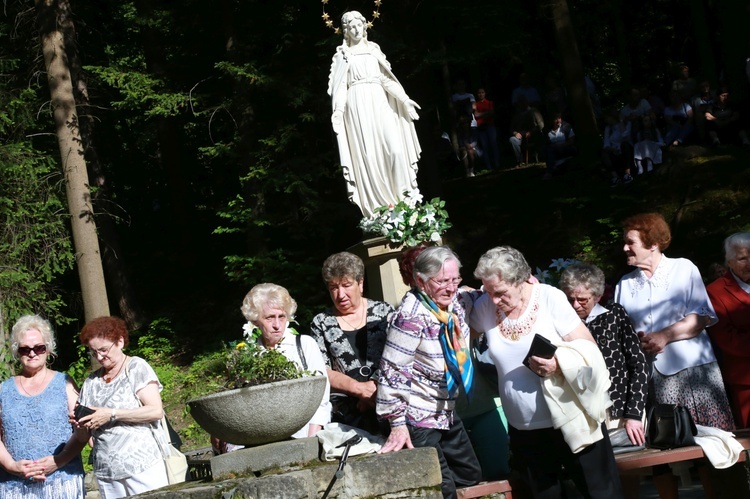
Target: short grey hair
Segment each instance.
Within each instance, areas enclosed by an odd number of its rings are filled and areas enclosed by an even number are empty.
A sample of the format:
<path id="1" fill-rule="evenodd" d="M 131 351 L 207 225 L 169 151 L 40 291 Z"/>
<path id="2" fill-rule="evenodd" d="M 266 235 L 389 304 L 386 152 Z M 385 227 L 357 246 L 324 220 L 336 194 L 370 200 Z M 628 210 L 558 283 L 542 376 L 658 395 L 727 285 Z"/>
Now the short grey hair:
<path id="1" fill-rule="evenodd" d="M 262 283 L 255 286 L 248 292 L 243 301 L 241 308 L 242 313 L 247 320 L 254 323 L 259 319 L 264 306 L 272 308 L 280 308 L 286 312 L 288 320 L 291 322 L 297 309 L 297 303 L 290 295 L 287 289 L 281 286 L 271 283 Z"/>
<path id="2" fill-rule="evenodd" d="M 496 277 L 512 285 L 517 285 L 529 279 L 531 275 L 531 269 L 522 253 L 516 249 L 509 246 L 500 246 L 491 249 L 481 256 L 473 275 L 479 280 L 491 279 Z"/>
<path id="3" fill-rule="evenodd" d="M 450 260 L 455 260 L 460 270 L 461 263 L 456 253 L 446 246 L 432 246 L 427 248 L 419 254 L 414 263 L 413 272 L 415 283 L 419 277 L 423 282 L 434 277 L 440 273 L 445 263 Z"/>
<path id="4" fill-rule="evenodd" d="M 595 298 L 603 295 L 605 286 L 605 277 L 603 271 L 595 265 L 584 263 L 576 263 L 565 268 L 561 274 L 559 284 L 560 288 L 567 294 L 573 291 L 577 286 L 582 286 L 590 291 Z"/>
<path id="5" fill-rule="evenodd" d="M 725 261 L 728 262 L 736 257 L 737 249 L 741 248 L 750 249 L 750 232 L 737 232 L 726 238 L 724 242 Z"/>
<path id="6" fill-rule="evenodd" d="M 348 277 L 358 282 L 363 280 L 365 272 L 365 267 L 361 258 L 354 254 L 349 252 L 341 252 L 330 255 L 324 262 L 322 269 L 322 276 L 324 283 L 329 284 L 335 280 L 339 280 Z"/>
<path id="7" fill-rule="evenodd" d="M 55 336 L 49 321 L 38 315 L 25 315 L 18 319 L 12 328 L 11 333 L 11 353 L 14 359 L 19 360 L 18 348 L 20 343 L 23 339 L 24 334 L 30 330 L 34 329 L 40 332 L 49 355 L 56 355 L 56 343 Z"/>

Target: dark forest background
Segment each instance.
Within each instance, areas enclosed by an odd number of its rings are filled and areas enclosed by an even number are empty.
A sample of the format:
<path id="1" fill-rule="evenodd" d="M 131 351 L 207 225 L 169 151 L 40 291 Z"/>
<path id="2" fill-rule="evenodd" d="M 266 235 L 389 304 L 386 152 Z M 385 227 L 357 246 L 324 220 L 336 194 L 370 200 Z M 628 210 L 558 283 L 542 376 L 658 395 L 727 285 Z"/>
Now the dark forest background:
<path id="1" fill-rule="evenodd" d="M 371 18 L 373 1 L 185 1 L 147 0 L 100 2 L 6 0 L 0 19 L 0 316 L 4 335 L 20 313 L 37 312 L 51 318 L 59 334 L 61 363 L 73 362 L 84 313 L 65 209 L 64 185 L 40 46 L 39 13 L 45 9 L 65 12 L 66 48 L 70 62 L 112 314 L 124 317 L 137 333 L 167 338 L 182 363 L 220 341 L 238 337 L 244 321 L 239 311 L 242 297 L 255 283 L 269 281 L 286 286 L 298 302 L 301 330 L 329 301 L 319 273 L 322 260 L 361 241 L 358 209 L 347 201 L 330 124 L 330 102 L 326 90 L 332 54 L 342 38 L 322 23 L 323 6 L 338 26 L 341 13 L 354 9 Z M 744 62 L 750 55 L 747 0 L 596 0 L 508 1 L 386 0 L 368 36 L 382 47 L 406 91 L 422 108 L 417 128 L 424 151 L 419 180 L 425 195 L 445 198 L 454 226 L 444 238 L 463 257 L 467 277 L 481 252 L 498 244 L 513 244 L 525 252 L 532 266 L 546 268 L 552 258 L 584 257 L 602 264 L 613 281 L 623 273 L 618 222 L 636 210 L 658 209 L 674 224 L 675 242 L 671 255 L 693 258 L 703 270 L 721 258 L 721 238 L 748 225 L 747 152 L 737 149 L 691 153 L 671 161 L 672 169 L 646 184 L 613 193 L 600 173 L 594 142 L 578 169 L 554 184 L 543 183 L 531 169 L 465 179 L 445 175 L 436 152 L 439 135 L 452 129 L 449 101 L 452 83 L 462 77 L 472 92 L 482 85 L 496 106 L 501 147 L 510 116 L 510 95 L 522 71 L 543 94 L 547 78 L 584 85 L 570 69 L 578 63 L 595 84 L 603 109 L 620 109 L 631 86 L 647 86 L 664 98 L 680 64 L 688 64 L 695 79 L 729 84 L 737 101 L 749 94 Z M 502 148 L 503 164 L 510 167 L 510 149 Z"/>

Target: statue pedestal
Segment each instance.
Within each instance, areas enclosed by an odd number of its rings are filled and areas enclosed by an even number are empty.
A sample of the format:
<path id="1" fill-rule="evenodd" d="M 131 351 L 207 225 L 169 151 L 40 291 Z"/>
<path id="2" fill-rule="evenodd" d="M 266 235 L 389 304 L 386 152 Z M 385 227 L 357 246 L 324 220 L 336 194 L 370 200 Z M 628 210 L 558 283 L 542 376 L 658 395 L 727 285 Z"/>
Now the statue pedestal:
<path id="1" fill-rule="evenodd" d="M 363 259 L 366 272 L 365 281 L 365 296 L 372 299 L 384 301 L 398 308 L 404 295 L 410 289 L 403 282 L 401 277 L 397 258 L 405 248 L 401 246 L 394 248 L 389 245 L 389 241 L 384 237 L 365 240 L 347 250 Z"/>

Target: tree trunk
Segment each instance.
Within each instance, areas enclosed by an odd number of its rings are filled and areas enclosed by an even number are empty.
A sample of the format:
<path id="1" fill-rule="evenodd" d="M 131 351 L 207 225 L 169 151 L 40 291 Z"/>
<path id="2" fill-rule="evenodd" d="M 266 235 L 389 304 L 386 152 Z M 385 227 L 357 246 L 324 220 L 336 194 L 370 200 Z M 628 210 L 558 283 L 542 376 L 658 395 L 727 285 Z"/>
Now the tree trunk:
<path id="1" fill-rule="evenodd" d="M 103 207 L 112 206 L 109 186 L 94 144 L 94 120 L 92 115 L 87 111 L 90 107 L 87 84 L 83 75 L 82 65 L 76 44 L 75 27 L 69 2 L 65 0 L 60 0 L 58 14 L 59 26 L 63 33 L 66 52 L 68 58 L 76 105 L 78 110 L 80 132 L 89 178 L 97 189 L 92 196 L 102 255 L 103 264 L 113 301 L 117 303 L 119 314 L 126 322 L 130 330 L 138 330 L 145 321 L 143 310 L 136 298 L 135 294 L 123 255 L 119 238 L 112 215 Z"/>
<path id="2" fill-rule="evenodd" d="M 567 0 L 553 0 L 547 5 L 551 8 L 555 29 L 555 35 L 560 56 L 564 78 L 576 124 L 576 139 L 584 164 L 594 164 L 599 155 L 600 145 L 600 138 L 592 104 L 586 88 L 584 70 L 570 17 Z"/>
<path id="3" fill-rule="evenodd" d="M 85 316 L 86 322 L 97 317 L 109 315 L 109 308 L 90 193 L 86 164 L 83 154 L 73 91 L 63 35 L 58 26 L 58 14 L 60 7 L 57 0 L 36 0 L 42 50 L 50 88 L 51 102 L 61 156 L 62 167 L 65 179 L 68 204 Z"/>

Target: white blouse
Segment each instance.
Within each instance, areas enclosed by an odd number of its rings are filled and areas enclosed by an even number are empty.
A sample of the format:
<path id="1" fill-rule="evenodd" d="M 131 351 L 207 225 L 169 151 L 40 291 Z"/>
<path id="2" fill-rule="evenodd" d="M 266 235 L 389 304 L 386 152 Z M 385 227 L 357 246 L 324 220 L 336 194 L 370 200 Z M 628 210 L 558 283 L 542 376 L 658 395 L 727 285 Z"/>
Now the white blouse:
<path id="1" fill-rule="evenodd" d="M 574 331 L 582 322 L 562 291 L 546 284 L 534 284 L 530 300 L 526 309 L 516 322 L 520 326 L 530 319 L 533 309 L 538 305 L 536 320 L 528 332 L 515 341 L 505 337 L 499 332 L 497 309 L 489 294 L 483 294 L 475 303 L 470 316 L 470 326 L 477 331 L 486 332 L 490 354 L 498 372 L 498 389 L 506 417 L 510 425 L 517 429 L 528 430 L 552 427 L 552 418 L 543 394 L 541 378 L 522 363 L 528 352 L 535 334 L 539 334 L 556 344 L 561 343 L 563 337 Z"/>
<path id="2" fill-rule="evenodd" d="M 641 269 L 637 269 L 624 276 L 617 285 L 615 291 L 615 301 L 621 304 L 627 311 L 637 332 L 644 332 L 648 334 L 661 330 L 681 320 L 690 314 L 711 318 L 708 327 L 718 321 L 698 269 L 691 261 L 681 258 L 671 259 L 663 255 L 652 277 L 648 279 Z M 666 345 L 663 352 L 656 355 L 653 364 L 657 371 L 664 375 L 672 375 L 687 368 L 699 366 L 717 361 L 705 329 L 695 337 L 673 342 Z"/>

